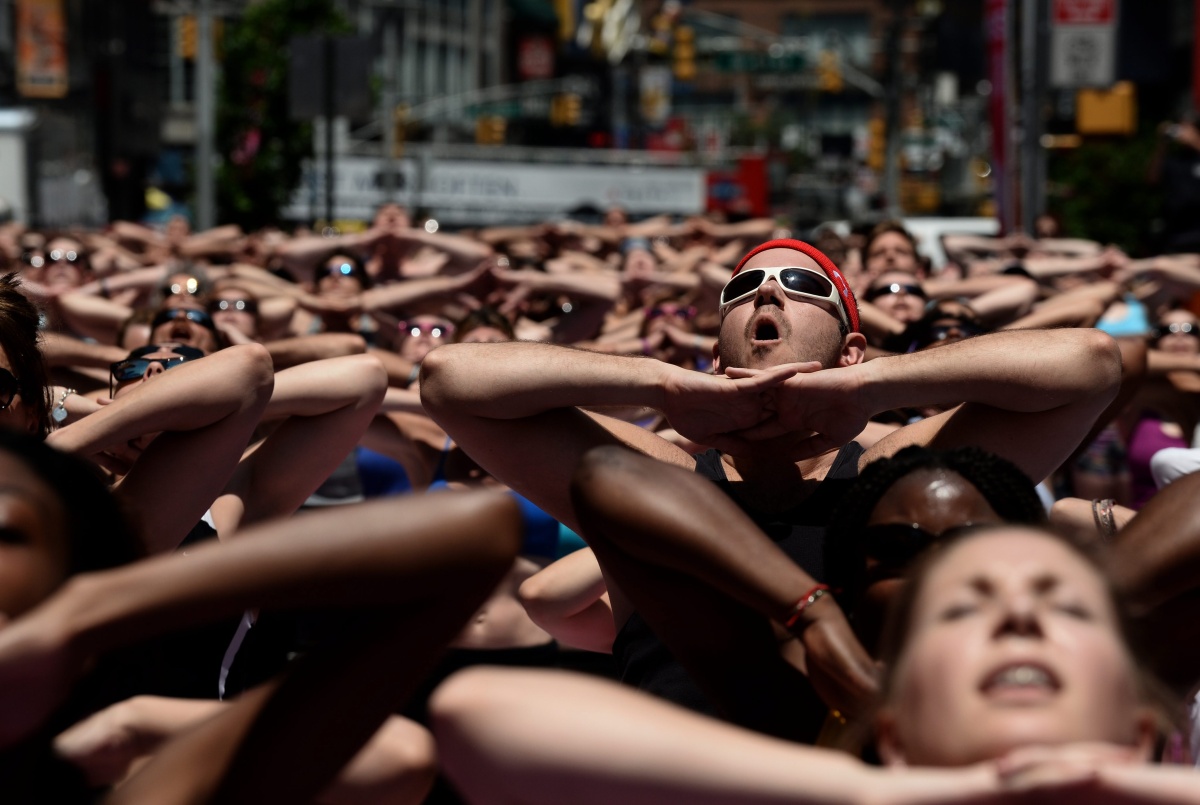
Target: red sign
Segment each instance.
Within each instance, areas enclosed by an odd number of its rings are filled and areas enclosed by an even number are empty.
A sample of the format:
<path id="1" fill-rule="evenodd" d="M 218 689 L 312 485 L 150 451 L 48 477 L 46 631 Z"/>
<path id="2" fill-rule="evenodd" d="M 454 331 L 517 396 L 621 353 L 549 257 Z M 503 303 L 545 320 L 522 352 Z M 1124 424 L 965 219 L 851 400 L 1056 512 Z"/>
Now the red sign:
<path id="1" fill-rule="evenodd" d="M 989 100 L 989 111 L 992 139 L 992 174 L 996 205 L 996 214 L 1003 232 L 1009 232 L 1015 223 L 1011 206 L 1012 198 L 1012 189 L 1009 185 L 1007 157 L 1008 145 L 1008 89 L 1006 61 L 1007 35 L 1007 0 L 986 0 L 985 13 L 986 34 L 989 59 L 988 72 L 991 89 Z"/>
<path id="2" fill-rule="evenodd" d="M 1116 0 L 1054 0 L 1053 11 L 1053 19 L 1055 24 L 1078 25 L 1091 25 L 1110 24 L 1114 21 Z"/>
<path id="3" fill-rule="evenodd" d="M 746 217 L 764 217 L 770 214 L 766 158 L 758 156 L 740 158 L 736 170 L 710 171 L 707 177 L 707 211 L 712 212 L 718 211 Z"/>
<path id="4" fill-rule="evenodd" d="M 530 35 L 521 38 L 518 44 L 517 69 L 520 80 L 548 79 L 554 77 L 555 67 L 555 48 L 553 39 L 548 36 L 540 36 Z"/>

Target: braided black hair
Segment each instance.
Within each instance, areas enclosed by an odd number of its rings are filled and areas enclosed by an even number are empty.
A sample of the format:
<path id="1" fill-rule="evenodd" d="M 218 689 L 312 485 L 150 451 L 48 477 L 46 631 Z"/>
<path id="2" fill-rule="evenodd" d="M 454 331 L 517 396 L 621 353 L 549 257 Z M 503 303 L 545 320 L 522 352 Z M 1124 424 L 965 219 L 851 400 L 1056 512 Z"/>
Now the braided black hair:
<path id="1" fill-rule="evenodd" d="M 1046 524 L 1046 511 L 1032 481 L 1020 468 L 1006 459 L 976 447 L 963 447 L 942 451 L 913 445 L 897 452 L 894 456 L 874 462 L 866 467 L 832 513 L 826 541 L 826 562 L 830 584 L 848 591 L 847 601 L 854 602 L 866 559 L 860 536 L 880 500 L 901 479 L 915 472 L 942 470 L 955 473 L 975 487 L 1004 522 L 1035 525 Z"/>

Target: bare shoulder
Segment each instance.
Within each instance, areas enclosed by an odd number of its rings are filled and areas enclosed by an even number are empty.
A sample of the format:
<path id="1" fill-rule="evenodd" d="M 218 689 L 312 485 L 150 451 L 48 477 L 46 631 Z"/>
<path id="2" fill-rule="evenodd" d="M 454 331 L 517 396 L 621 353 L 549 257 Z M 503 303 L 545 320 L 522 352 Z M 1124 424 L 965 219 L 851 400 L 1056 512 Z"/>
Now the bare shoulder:
<path id="1" fill-rule="evenodd" d="M 860 470 L 874 461 L 892 456 L 903 448 L 911 446 L 931 446 L 945 424 L 956 409 L 951 410 L 893 429 L 880 437 L 865 450 L 859 461 Z"/>

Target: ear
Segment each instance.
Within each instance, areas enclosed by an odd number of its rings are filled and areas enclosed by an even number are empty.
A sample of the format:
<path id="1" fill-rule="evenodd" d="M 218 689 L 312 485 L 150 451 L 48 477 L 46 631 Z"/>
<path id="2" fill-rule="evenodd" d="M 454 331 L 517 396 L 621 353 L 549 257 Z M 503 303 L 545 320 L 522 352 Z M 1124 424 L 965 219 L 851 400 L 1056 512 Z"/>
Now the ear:
<path id="1" fill-rule="evenodd" d="M 867 344 L 866 338 L 861 333 L 851 332 L 845 336 L 837 365 L 842 367 L 856 365 L 862 363 L 865 357 L 865 352 Z"/>
<path id="2" fill-rule="evenodd" d="M 886 766 L 897 767 L 907 767 L 906 753 L 897 733 L 895 715 L 888 707 L 879 711 L 876 717 L 875 729 L 876 739 L 876 748 L 881 759 Z"/>
<path id="3" fill-rule="evenodd" d="M 723 374 L 720 364 L 719 343 L 719 339 L 712 344 L 712 368 L 713 374 Z"/>

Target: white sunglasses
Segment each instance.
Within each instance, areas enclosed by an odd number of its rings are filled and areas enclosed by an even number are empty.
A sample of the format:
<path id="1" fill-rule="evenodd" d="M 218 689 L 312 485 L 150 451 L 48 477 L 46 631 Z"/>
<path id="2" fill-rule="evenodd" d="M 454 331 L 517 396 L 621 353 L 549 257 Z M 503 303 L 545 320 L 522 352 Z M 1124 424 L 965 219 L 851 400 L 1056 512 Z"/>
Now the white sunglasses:
<path id="1" fill-rule="evenodd" d="M 832 308 L 847 330 L 853 329 L 835 284 L 822 272 L 808 267 L 769 267 L 744 269 L 732 277 L 724 287 L 720 297 L 719 314 L 723 318 L 729 309 L 754 295 L 759 287 L 773 278 L 788 296 L 803 301 L 823 304 Z"/>

